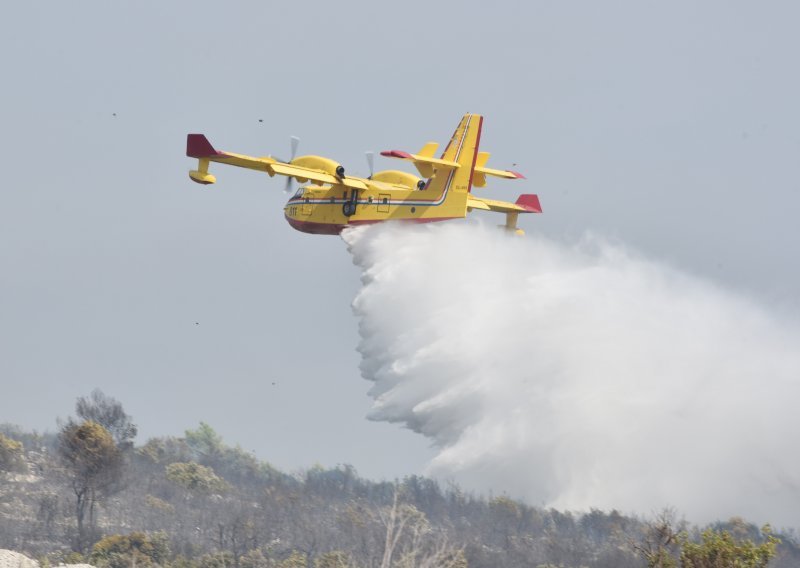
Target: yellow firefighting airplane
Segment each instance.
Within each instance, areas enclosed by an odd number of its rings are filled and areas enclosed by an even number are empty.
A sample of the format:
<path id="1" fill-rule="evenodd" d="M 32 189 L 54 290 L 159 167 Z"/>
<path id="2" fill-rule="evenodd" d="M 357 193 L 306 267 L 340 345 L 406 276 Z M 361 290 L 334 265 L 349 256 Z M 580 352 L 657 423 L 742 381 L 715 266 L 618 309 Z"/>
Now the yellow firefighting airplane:
<path id="1" fill-rule="evenodd" d="M 520 235 L 525 234 L 516 226 L 519 213 L 542 213 L 537 195 L 522 195 L 513 203 L 480 198 L 471 193 L 472 186 L 485 187 L 487 176 L 514 179 L 525 177 L 516 172 L 486 168 L 489 153 L 479 152 L 479 146 L 483 117 L 476 114 L 465 114 L 440 158 L 434 158 L 438 143 L 428 142 L 417 155 L 395 150 L 380 152 L 383 156 L 411 161 L 425 180 L 406 172 L 394 170 L 380 171 L 367 178 L 346 176 L 343 166 L 333 160 L 318 156 L 301 156 L 284 163 L 272 157 L 254 157 L 228 152 L 216 151 L 203 134 L 189 134 L 187 138 L 187 156 L 199 159 L 198 168 L 189 172 L 190 178 L 197 183 L 212 184 L 217 180 L 208 170 L 210 161 L 267 172 L 272 177 L 276 174 L 287 176 L 287 189 L 292 178 L 304 185 L 290 199 L 284 209 L 286 219 L 296 230 L 316 234 L 338 234 L 346 227 L 392 220 L 427 222 L 461 218 L 474 209 L 502 212 L 506 215 L 505 229 Z M 297 139 L 293 139 L 293 154 L 296 149 Z"/>

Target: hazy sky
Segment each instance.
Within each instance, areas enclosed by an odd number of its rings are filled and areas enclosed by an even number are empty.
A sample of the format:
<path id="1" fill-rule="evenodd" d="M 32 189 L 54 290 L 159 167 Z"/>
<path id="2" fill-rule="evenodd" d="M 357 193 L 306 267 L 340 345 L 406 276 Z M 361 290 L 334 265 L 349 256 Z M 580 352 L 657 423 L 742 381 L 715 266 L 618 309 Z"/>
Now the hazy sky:
<path id="1" fill-rule="evenodd" d="M 367 421 L 369 384 L 359 376 L 357 324 L 349 305 L 359 289 L 359 275 L 341 239 L 297 233 L 283 221 L 283 181 L 235 168 L 211 167 L 219 182 L 206 188 L 190 182 L 186 172 L 196 163 L 184 156 L 186 132 L 204 132 L 218 148 L 256 155 L 287 155 L 290 135 L 302 137 L 300 153 L 320 153 L 340 160 L 351 173 L 366 172 L 364 150 L 417 149 L 429 139 L 445 143 L 464 111 L 485 114 L 482 149 L 492 152 L 491 165 L 521 170 L 527 181 L 493 183 L 480 194 L 512 200 L 520 192 L 540 194 L 545 214 L 521 221 L 527 232 L 570 242 L 589 230 L 623 242 L 647 255 L 741 292 L 795 320 L 800 313 L 800 229 L 794 218 L 800 205 L 800 81 L 797 71 L 799 5 L 793 2 L 666 1 L 594 2 L 105 2 L 14 2 L 5 7 L 0 29 L 0 151 L 3 175 L 0 229 L 0 422 L 53 431 L 56 417 L 72 413 L 75 399 L 97 387 L 121 401 L 140 427 L 139 443 L 153 435 L 179 434 L 205 420 L 227 439 L 286 469 L 351 462 L 363 475 L 379 478 L 418 472 L 433 454 L 424 438 L 396 426 Z"/>

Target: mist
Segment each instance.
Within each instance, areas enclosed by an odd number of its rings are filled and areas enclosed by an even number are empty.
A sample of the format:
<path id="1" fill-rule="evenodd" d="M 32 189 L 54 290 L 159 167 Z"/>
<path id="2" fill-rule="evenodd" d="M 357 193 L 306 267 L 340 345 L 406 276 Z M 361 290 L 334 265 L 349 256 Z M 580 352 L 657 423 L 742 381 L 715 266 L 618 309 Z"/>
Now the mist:
<path id="1" fill-rule="evenodd" d="M 800 421 L 796 407 L 800 390 L 800 327 L 748 298 L 595 235 L 567 244 L 534 235 L 516 239 L 481 223 L 445 223 L 419 226 L 384 224 L 345 231 L 343 237 L 362 275 L 362 287 L 352 305 L 359 322 L 361 373 L 369 382 L 373 404 L 369 419 L 396 423 L 428 437 L 437 452 L 424 473 L 487 494 L 505 494 L 538 505 L 574 510 L 601 509 L 646 514 L 670 505 L 696 523 L 737 516 L 787 527 L 800 525 L 800 456 L 793 445 Z"/>

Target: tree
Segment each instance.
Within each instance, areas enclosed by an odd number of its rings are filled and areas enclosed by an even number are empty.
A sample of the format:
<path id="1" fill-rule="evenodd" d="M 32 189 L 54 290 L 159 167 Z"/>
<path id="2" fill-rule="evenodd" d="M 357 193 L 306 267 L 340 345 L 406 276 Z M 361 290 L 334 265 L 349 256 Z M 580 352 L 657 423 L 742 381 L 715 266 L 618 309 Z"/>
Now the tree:
<path id="1" fill-rule="evenodd" d="M 395 487 L 392 506 L 379 511 L 378 515 L 386 530 L 383 557 L 379 568 L 390 568 L 392 564 L 392 558 L 405 531 L 407 526 L 411 528 L 419 524 L 423 525 L 427 523 L 424 514 L 418 510 L 412 505 L 399 503 L 399 489 Z"/>
<path id="2" fill-rule="evenodd" d="M 211 426 L 202 421 L 196 430 L 186 430 L 185 437 L 186 442 L 199 459 L 213 460 L 223 454 L 224 446 L 222 439 Z"/>
<path id="3" fill-rule="evenodd" d="M 22 472 L 26 471 L 26 466 L 24 458 L 22 443 L 7 437 L 0 432 L 0 472 Z"/>
<path id="4" fill-rule="evenodd" d="M 344 551 L 336 551 L 328 552 L 323 554 L 314 561 L 314 568 L 351 568 L 353 565 L 349 557 Z"/>
<path id="5" fill-rule="evenodd" d="M 513 535 L 519 534 L 519 527 L 522 516 L 519 505 L 513 500 L 505 496 L 500 496 L 489 501 L 489 509 L 491 513 L 492 523 L 493 530 L 502 537 L 503 545 L 507 550 L 511 548 Z"/>
<path id="6" fill-rule="evenodd" d="M 289 557 L 279 563 L 278 566 L 280 568 L 307 568 L 308 564 L 306 555 L 299 551 L 292 551 Z"/>
<path id="7" fill-rule="evenodd" d="M 648 568 L 676 568 L 678 555 L 680 548 L 680 539 L 685 523 L 677 521 L 675 509 L 666 508 L 657 514 L 656 518 L 645 525 L 643 538 L 640 543 L 634 543 L 633 548 L 645 559 Z"/>
<path id="8" fill-rule="evenodd" d="M 154 564 L 163 565 L 169 556 L 168 540 L 166 534 L 160 533 L 150 535 L 140 532 L 134 532 L 127 535 L 113 535 L 105 537 L 96 543 L 92 548 L 90 559 L 93 565 L 103 568 L 124 568 L 140 566 L 147 567 Z"/>
<path id="9" fill-rule="evenodd" d="M 167 465 L 166 469 L 166 478 L 186 489 L 191 494 L 206 494 L 219 493 L 228 489 L 229 485 L 222 479 L 215 474 L 212 468 L 203 466 L 194 462 L 178 462 Z"/>
<path id="10" fill-rule="evenodd" d="M 133 439 L 137 436 L 137 427 L 132 421 L 131 417 L 125 413 L 121 403 L 115 399 L 106 395 L 100 389 L 96 389 L 87 397 L 79 397 L 76 402 L 76 414 L 84 421 L 94 422 L 104 427 L 112 436 L 119 449 L 125 452 L 133 447 Z"/>
<path id="11" fill-rule="evenodd" d="M 777 546 L 781 541 L 772 535 L 770 526 L 766 525 L 762 529 L 763 542 L 757 545 L 750 540 L 736 541 L 729 531 L 717 531 L 708 529 L 702 533 L 701 542 L 690 542 L 686 536 L 682 537 L 681 568 L 766 568 L 771 558 L 775 556 Z"/>
<path id="12" fill-rule="evenodd" d="M 401 568 L 466 568 L 467 562 L 462 549 L 451 546 L 443 535 L 436 535 L 424 513 L 412 505 L 400 503 L 399 498 L 400 489 L 395 488 L 392 506 L 378 511 L 378 517 L 386 530 L 383 556 L 379 568 L 390 568 L 394 566 Z"/>
<path id="13" fill-rule="evenodd" d="M 272 564 L 264 555 L 260 549 L 256 548 L 250 550 L 240 558 L 240 568 L 269 568 Z"/>
<path id="14" fill-rule="evenodd" d="M 78 533 L 74 548 L 77 552 L 85 552 L 93 535 L 96 519 L 95 509 L 98 502 L 120 489 L 119 483 L 122 473 L 122 460 L 121 453 L 109 432 L 101 425 L 90 420 L 79 424 L 70 419 L 61 429 L 58 439 L 59 456 L 69 472 L 71 485 L 76 497 L 76 516 L 78 527 Z"/>

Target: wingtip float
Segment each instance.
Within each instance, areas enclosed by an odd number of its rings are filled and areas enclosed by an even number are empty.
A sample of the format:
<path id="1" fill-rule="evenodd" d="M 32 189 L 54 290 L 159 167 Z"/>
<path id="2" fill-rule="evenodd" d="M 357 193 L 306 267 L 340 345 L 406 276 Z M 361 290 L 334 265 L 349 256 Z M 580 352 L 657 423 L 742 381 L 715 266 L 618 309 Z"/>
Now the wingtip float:
<path id="1" fill-rule="evenodd" d="M 380 152 L 383 156 L 412 162 L 422 177 L 396 170 L 379 171 L 365 178 L 346 175 L 344 167 L 336 161 L 320 156 L 294 156 L 297 144 L 293 144 L 291 160 L 285 162 L 271 157 L 254 157 L 216 150 L 203 134 L 188 134 L 186 155 L 198 160 L 198 167 L 188 173 L 192 181 L 206 185 L 216 183 L 216 177 L 208 172 L 211 161 L 265 172 L 272 177 L 277 174 L 287 177 L 287 187 L 295 180 L 304 185 L 295 192 L 284 207 L 285 218 L 292 227 L 303 232 L 315 234 L 338 234 L 346 227 L 392 220 L 402 220 L 421 223 L 463 218 L 474 209 L 505 213 L 506 221 L 502 227 L 511 233 L 524 234 L 517 226 L 518 214 L 542 213 L 538 195 L 523 194 L 513 203 L 476 197 L 472 192 L 472 187 L 485 187 L 487 176 L 505 179 L 526 179 L 520 172 L 485 167 L 490 153 L 479 151 L 483 117 L 476 114 L 465 114 L 439 159 L 434 156 L 439 144 L 430 141 L 416 154 L 398 150 Z"/>

